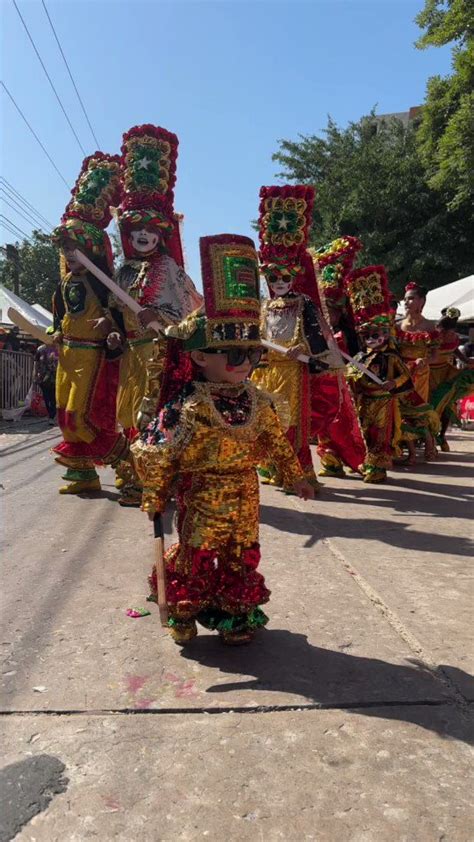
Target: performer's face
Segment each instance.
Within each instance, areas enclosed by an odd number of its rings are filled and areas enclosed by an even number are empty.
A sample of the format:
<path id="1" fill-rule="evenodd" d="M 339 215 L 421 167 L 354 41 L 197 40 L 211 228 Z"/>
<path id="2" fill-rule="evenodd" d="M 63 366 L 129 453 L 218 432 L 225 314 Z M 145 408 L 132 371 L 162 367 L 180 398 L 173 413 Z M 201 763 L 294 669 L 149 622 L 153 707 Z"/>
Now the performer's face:
<path id="1" fill-rule="evenodd" d="M 404 301 L 405 307 L 407 314 L 419 314 L 422 312 L 425 301 L 423 297 L 419 296 L 415 290 L 410 290 L 405 293 Z"/>
<path id="2" fill-rule="evenodd" d="M 142 228 L 132 229 L 130 236 L 130 240 L 133 247 L 136 252 L 141 255 L 146 255 L 153 252 L 158 246 L 160 239 L 160 234 L 158 233 L 150 227 L 140 227 Z"/>
<path id="3" fill-rule="evenodd" d="M 73 274 L 80 274 L 85 272 L 84 266 L 79 262 L 75 256 L 75 250 L 82 251 L 74 241 L 67 239 L 61 249 L 67 264 L 67 269 Z"/>
<path id="4" fill-rule="evenodd" d="M 390 336 L 390 331 L 385 328 L 375 328 L 367 330 L 362 333 L 362 338 L 366 348 L 369 350 L 382 350 L 386 345 Z"/>
<path id="5" fill-rule="evenodd" d="M 281 297 L 287 295 L 292 288 L 293 280 L 291 276 L 285 275 L 275 272 L 270 272 L 266 275 L 266 279 L 272 294 L 275 297 Z"/>
<path id="6" fill-rule="evenodd" d="M 237 353 L 237 357 L 234 361 L 232 351 L 228 355 L 223 351 L 219 353 L 212 353 L 200 350 L 192 352 L 191 356 L 193 360 L 200 368 L 206 380 L 213 382 L 220 383 L 238 384 L 248 379 L 252 371 L 258 363 L 261 356 L 261 349 L 242 349 L 241 354 Z M 235 350 L 240 351 L 240 349 L 232 349 Z"/>

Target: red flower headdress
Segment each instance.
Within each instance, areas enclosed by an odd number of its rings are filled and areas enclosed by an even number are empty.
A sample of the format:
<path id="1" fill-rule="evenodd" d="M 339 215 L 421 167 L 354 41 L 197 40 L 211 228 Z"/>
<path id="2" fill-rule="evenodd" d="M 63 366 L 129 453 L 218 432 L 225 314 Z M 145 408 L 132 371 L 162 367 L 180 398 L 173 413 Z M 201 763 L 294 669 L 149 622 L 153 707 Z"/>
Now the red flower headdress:
<path id="1" fill-rule="evenodd" d="M 84 160 L 74 187 L 71 192 L 72 196 L 61 219 L 61 223 L 52 233 L 52 240 L 60 245 L 67 239 L 73 240 L 93 257 L 105 257 L 110 270 L 113 270 L 112 251 L 109 238 L 105 231 L 111 220 L 111 207 L 119 203 L 121 194 L 120 171 L 121 160 L 119 156 L 113 156 L 98 151 Z"/>
<path id="2" fill-rule="evenodd" d="M 353 271 L 346 277 L 345 287 L 355 324 L 358 329 L 375 324 L 379 325 L 384 324 L 389 325 L 391 321 L 391 315 L 390 294 L 388 286 L 388 279 L 385 266 L 367 266 Z"/>

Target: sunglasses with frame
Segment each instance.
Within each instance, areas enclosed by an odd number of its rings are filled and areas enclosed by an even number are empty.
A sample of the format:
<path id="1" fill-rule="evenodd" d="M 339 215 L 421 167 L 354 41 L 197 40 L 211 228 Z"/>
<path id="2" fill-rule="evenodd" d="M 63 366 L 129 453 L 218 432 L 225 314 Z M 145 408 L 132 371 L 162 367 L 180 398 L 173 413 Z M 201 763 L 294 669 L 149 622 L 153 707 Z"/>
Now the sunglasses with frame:
<path id="1" fill-rule="evenodd" d="M 227 357 L 228 364 L 233 367 L 241 366 L 247 358 L 253 368 L 258 365 L 262 357 L 263 349 L 259 347 L 245 348 L 234 347 L 230 348 L 223 348 L 203 349 L 205 354 L 225 354 Z"/>

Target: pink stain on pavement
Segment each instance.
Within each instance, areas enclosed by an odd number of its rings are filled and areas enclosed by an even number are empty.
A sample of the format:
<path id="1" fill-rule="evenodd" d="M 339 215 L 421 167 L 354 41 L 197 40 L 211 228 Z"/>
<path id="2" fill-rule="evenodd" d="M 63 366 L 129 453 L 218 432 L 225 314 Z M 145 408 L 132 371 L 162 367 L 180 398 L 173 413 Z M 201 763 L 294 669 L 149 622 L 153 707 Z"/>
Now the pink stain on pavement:
<path id="1" fill-rule="evenodd" d="M 142 690 L 144 686 L 148 680 L 149 676 L 141 676 L 137 675 L 127 674 L 125 678 L 127 687 L 127 691 L 132 694 L 136 694 L 138 691 Z"/>

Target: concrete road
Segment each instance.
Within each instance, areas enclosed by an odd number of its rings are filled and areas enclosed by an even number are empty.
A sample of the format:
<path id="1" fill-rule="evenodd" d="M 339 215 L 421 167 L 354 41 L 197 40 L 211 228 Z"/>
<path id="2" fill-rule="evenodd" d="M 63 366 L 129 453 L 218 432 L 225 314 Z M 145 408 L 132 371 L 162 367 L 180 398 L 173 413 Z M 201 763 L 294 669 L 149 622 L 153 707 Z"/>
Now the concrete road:
<path id="1" fill-rule="evenodd" d="M 139 511 L 119 509 L 111 471 L 103 471 L 103 495 L 93 500 L 58 496 L 61 471 L 47 451 L 59 435 L 42 422 L 24 422 L 2 434 L 5 535 L 1 647 L 3 652 L 1 714 L 5 752 L 0 780 L 6 804 L 0 842 L 14 838 L 27 842 L 74 842 L 91 838 L 106 840 L 311 840 L 325 842 L 467 842 L 473 838 L 469 780 L 472 742 L 472 579 L 470 575 L 469 467 L 472 433 L 451 434 L 452 453 L 441 455 L 436 463 L 395 471 L 386 486 L 367 486 L 357 477 L 327 481 L 319 498 L 309 504 L 267 488 L 262 488 L 262 569 L 272 590 L 269 626 L 249 649 L 226 650 L 213 635 L 204 631 L 184 652 L 160 628 L 153 604 L 151 616 L 130 620 L 127 607 L 146 607 L 147 577 L 153 553 L 149 522 Z"/>

